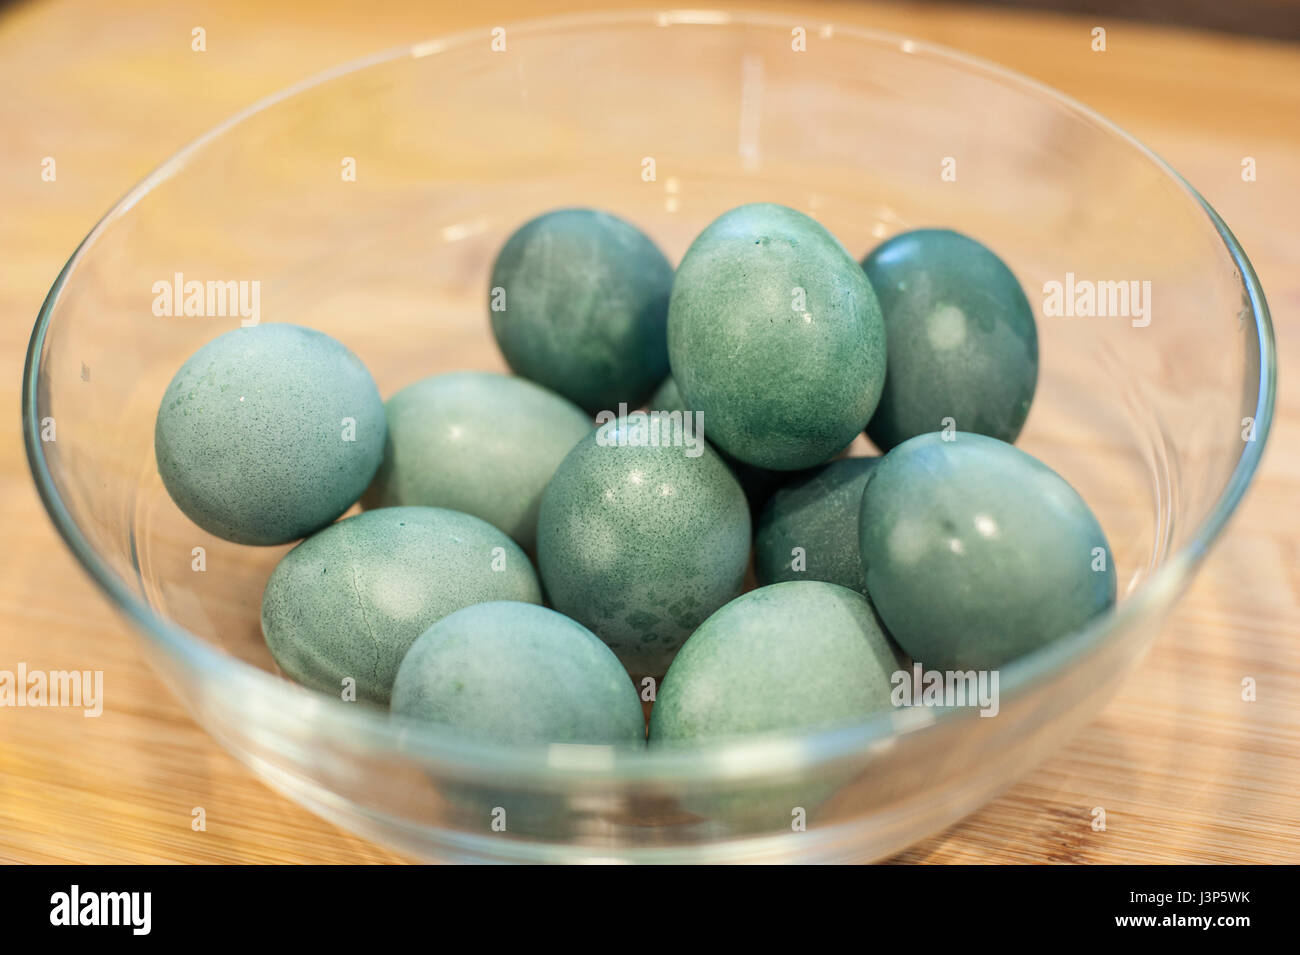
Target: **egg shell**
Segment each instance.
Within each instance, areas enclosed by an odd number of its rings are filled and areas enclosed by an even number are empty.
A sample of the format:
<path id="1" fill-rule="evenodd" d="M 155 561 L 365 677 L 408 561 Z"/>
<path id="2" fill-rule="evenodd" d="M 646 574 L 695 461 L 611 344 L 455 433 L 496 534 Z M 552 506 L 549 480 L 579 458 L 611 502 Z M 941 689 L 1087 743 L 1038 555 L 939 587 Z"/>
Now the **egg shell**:
<path id="1" fill-rule="evenodd" d="M 1038 347 L 1034 313 L 1015 275 L 997 255 L 976 240 L 949 230 L 925 228 L 892 237 L 868 255 L 862 265 L 879 299 L 886 327 L 888 371 L 879 404 L 866 432 L 882 452 L 915 435 L 949 428 L 1014 441 L 1025 423 L 1037 384 Z"/>
<path id="2" fill-rule="evenodd" d="M 555 474 L 544 495 L 539 518 L 538 555 L 540 573 L 551 605 L 589 628 L 610 646 L 634 677 L 660 676 L 684 640 L 707 616 L 740 591 L 749 556 L 752 524 L 742 489 L 716 452 L 700 439 L 690 454 L 685 446 L 618 444 L 637 439 L 639 418 L 631 416 L 603 423 L 575 446 Z"/>
<path id="3" fill-rule="evenodd" d="M 392 693 L 392 712 L 454 728 L 468 737 L 510 744 L 555 743 L 644 744 L 645 724 L 639 695 L 628 674 L 610 649 L 585 627 L 555 611 L 527 603 L 496 601 L 470 606 L 442 618 L 412 644 L 399 669 Z"/>
<path id="4" fill-rule="evenodd" d="M 632 224 L 599 210 L 574 208 L 549 212 L 524 224 L 505 242 L 492 267 L 489 304 L 491 327 L 510 369 L 566 397 L 593 415 L 602 410 L 616 410 L 621 401 L 638 408 L 668 372 L 666 336 L 667 305 L 672 283 L 673 268 L 654 242 Z"/>
<path id="5" fill-rule="evenodd" d="M 994 438 L 957 432 L 950 442 L 937 432 L 913 437 L 884 455 L 865 488 L 860 515 L 860 545 L 869 597 L 892 636 L 905 651 L 928 668 L 939 670 L 994 669 L 1084 626 L 1115 601 L 1116 572 L 1108 543 L 1099 523 L 1079 494 L 1056 472 L 1027 453 Z"/>
<path id="6" fill-rule="evenodd" d="M 387 705 L 398 668 L 406 652 L 419 635 L 448 614 L 472 604 L 503 599 L 539 604 L 542 596 L 537 576 L 524 553 L 508 536 L 479 518 L 443 508 L 393 507 L 363 512 L 316 533 L 287 553 L 269 577 L 262 600 L 262 631 L 272 655 L 286 676 L 309 687 L 342 696 L 344 678 L 355 679 L 356 699 Z"/>
<path id="7" fill-rule="evenodd" d="M 876 297 L 862 269 L 832 235 L 803 213 L 778 205 L 760 203 L 738 207 L 719 217 L 694 240 L 678 268 L 669 305 L 668 338 L 672 374 L 688 406 L 703 413 L 707 434 L 723 451 L 750 464 L 775 470 L 797 470 L 825 462 L 850 444 L 874 413 L 886 375 L 885 329 Z"/>
<path id="8" fill-rule="evenodd" d="M 155 424 L 155 455 L 160 476 L 173 501 L 192 520 L 209 533 L 240 544 L 275 545 L 299 539 L 334 521 L 360 497 L 381 463 L 386 428 L 382 400 L 370 374 L 358 358 L 341 343 L 320 332 L 290 324 L 274 323 L 234 329 L 205 344 L 183 364 L 164 392 Z"/>
<path id="9" fill-rule="evenodd" d="M 819 580 L 837 584 L 865 594 L 866 584 L 859 553 L 859 513 L 863 490 L 880 458 L 842 458 L 794 479 L 775 492 L 762 513 L 757 524 L 755 547 L 755 573 L 760 586 L 791 580 Z M 803 568 L 795 569 L 797 548 Z"/>
<path id="10" fill-rule="evenodd" d="M 396 392 L 386 403 L 388 434 L 383 462 L 363 502 L 368 507 L 407 505 L 443 507 L 474 515 L 506 532 L 529 552 L 535 548 L 537 518 L 542 493 L 554 472 L 571 448 L 594 427 L 590 418 L 575 405 L 551 391 L 521 378 L 487 372 L 465 371 L 431 376 Z"/>
<path id="11" fill-rule="evenodd" d="M 891 678 L 907 664 L 882 629 L 867 599 L 855 591 L 822 581 L 793 581 L 757 588 L 728 603 L 703 623 L 680 650 L 659 689 L 650 722 L 650 742 L 700 742 L 731 738 L 757 732 L 804 729 L 846 723 L 891 706 Z"/>

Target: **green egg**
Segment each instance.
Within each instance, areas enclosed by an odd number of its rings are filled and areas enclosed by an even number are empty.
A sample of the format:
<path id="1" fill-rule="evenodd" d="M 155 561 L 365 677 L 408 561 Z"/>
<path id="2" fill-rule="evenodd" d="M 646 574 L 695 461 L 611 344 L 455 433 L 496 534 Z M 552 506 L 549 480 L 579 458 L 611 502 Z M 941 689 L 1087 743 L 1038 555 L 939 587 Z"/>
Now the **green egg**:
<path id="1" fill-rule="evenodd" d="M 1036 387 L 1038 364 L 1037 335 L 1033 311 L 1015 275 L 996 254 L 977 241 L 949 230 L 927 229 L 903 233 L 888 240 L 868 255 L 862 265 L 879 299 L 887 332 L 888 372 L 880 402 L 866 432 L 882 452 L 915 435 L 949 428 L 1014 441 L 1024 425 Z"/>
<path id="2" fill-rule="evenodd" d="M 542 215 L 521 226 L 507 241 L 493 264 L 489 304 L 492 330 L 508 364 L 516 373 L 563 395 L 593 415 L 602 410 L 616 410 L 621 401 L 633 408 L 641 405 L 668 372 L 666 336 L 667 305 L 673 278 L 672 266 L 655 244 L 635 226 L 607 213 L 589 209 L 563 209 Z"/>
<path id="3" fill-rule="evenodd" d="M 681 396 L 680 390 L 673 378 L 669 376 L 664 379 L 649 400 L 648 408 L 652 410 L 677 411 L 684 412 L 688 410 Z"/>
<path id="4" fill-rule="evenodd" d="M 290 324 L 274 323 L 235 329 L 205 344 L 183 364 L 164 392 L 155 423 L 155 458 L 164 485 L 177 506 L 201 528 L 219 537 L 242 544 L 275 545 L 299 539 L 334 521 L 360 497 L 380 464 L 386 435 L 383 404 L 371 375 L 357 357 L 338 341 L 317 331 Z"/>
<path id="5" fill-rule="evenodd" d="M 938 670 L 994 669 L 1082 627 L 1114 603 L 1117 574 L 1104 533 L 1086 503 L 1062 477 L 1035 458 L 998 439 L 958 432 L 951 441 L 936 433 L 911 438 L 890 451 L 876 467 L 864 491 L 860 516 L 860 545 L 869 596 L 887 629 L 902 648 L 925 667 Z"/>
<path id="6" fill-rule="evenodd" d="M 528 551 L 534 550 L 540 497 L 556 468 L 575 444 L 592 430 L 591 419 L 576 405 L 550 391 L 524 379 L 494 373 L 467 371 L 432 376 L 398 391 L 386 404 L 388 435 L 383 462 L 363 503 L 368 507 L 411 505 L 442 507 L 474 515 L 506 532 Z"/>
<path id="7" fill-rule="evenodd" d="M 859 553 L 858 518 L 863 490 L 880 458 L 842 458 L 798 477 L 775 492 L 758 520 L 755 545 L 755 573 L 760 585 L 793 580 L 820 580 L 840 585 L 865 594 L 866 584 Z"/>
<path id="8" fill-rule="evenodd" d="M 759 467 L 789 472 L 823 463 L 845 449 L 863 429 L 876 408 L 885 378 L 885 331 L 876 297 L 861 268 L 830 233 L 805 215 L 780 205 L 754 204 L 733 209 L 716 220 L 695 239 L 678 268 L 669 308 L 668 339 L 672 373 L 688 406 L 703 413 L 708 438 L 735 458 Z"/>
<path id="9" fill-rule="evenodd" d="M 706 744 L 726 744 L 753 733 L 810 731 L 848 724 L 893 707 L 893 684 L 907 664 L 883 631 L 868 601 L 859 593 L 830 583 L 807 580 L 777 583 L 748 592 L 717 611 L 687 640 L 661 684 L 650 718 L 649 743 L 660 748 L 694 748 Z M 823 819 L 819 808 L 853 777 L 851 771 L 830 770 L 807 778 L 779 776 L 736 792 L 700 790 L 684 795 L 681 806 L 730 834 L 739 835 L 788 828 L 796 816 L 812 827 Z"/>
<path id="10" fill-rule="evenodd" d="M 792 476 L 790 472 L 775 471 L 747 464 L 718 449 L 714 447 L 740 483 L 748 502 L 752 516 L 756 517 L 773 492 Z M 674 379 L 670 376 L 664 380 L 651 398 L 648 407 L 653 410 L 686 412 L 688 410 Z"/>
<path id="11" fill-rule="evenodd" d="M 461 608 L 488 601 L 508 600 L 539 604 L 542 596 L 536 574 L 522 550 L 507 535 L 476 517 L 446 509 L 425 507 L 391 507 L 360 513 L 320 531 L 289 551 L 270 575 L 262 600 L 262 631 L 272 655 L 286 676 L 311 688 L 342 697 L 347 679 L 355 681 L 356 699 L 387 705 L 399 664 L 416 638 L 440 619 Z"/>
<path id="12" fill-rule="evenodd" d="M 861 594 L 834 584 L 818 581 L 792 581 L 761 587 L 732 601 L 707 619 L 681 648 L 660 687 L 650 720 L 650 743 L 701 742 L 732 738 L 755 732 L 805 729 L 847 723 L 891 706 L 892 677 L 907 665 L 885 634 L 868 601 Z"/>
<path id="13" fill-rule="evenodd" d="M 393 687 L 391 711 L 453 728 L 468 737 L 509 744 L 555 743 L 644 744 L 645 724 L 639 695 L 626 670 L 603 642 L 586 628 L 553 610 L 527 603 L 497 601 L 468 606 L 441 619 L 416 640 L 404 657 Z"/>
<path id="14" fill-rule="evenodd" d="M 538 533 L 538 559 L 542 580 L 552 606 L 591 629 L 609 645 L 634 677 L 660 676 L 686 637 L 711 613 L 739 592 L 749 558 L 751 522 L 743 491 L 720 457 L 697 435 L 688 446 L 661 437 L 657 445 L 649 444 L 648 415 L 638 413 L 605 422 L 575 446 L 556 472 L 542 499 Z"/>

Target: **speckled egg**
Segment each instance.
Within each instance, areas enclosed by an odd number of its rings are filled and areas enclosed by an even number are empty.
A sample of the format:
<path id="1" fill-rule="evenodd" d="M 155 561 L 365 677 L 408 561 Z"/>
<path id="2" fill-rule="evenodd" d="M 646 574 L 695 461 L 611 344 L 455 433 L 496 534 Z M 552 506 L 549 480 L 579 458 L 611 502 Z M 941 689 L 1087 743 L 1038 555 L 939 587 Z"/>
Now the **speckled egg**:
<path id="1" fill-rule="evenodd" d="M 673 278 L 673 268 L 654 242 L 629 222 L 593 209 L 563 209 L 542 215 L 521 226 L 507 241 L 493 264 L 489 304 L 492 330 L 507 362 L 515 372 L 555 391 L 593 414 L 603 410 L 617 410 L 620 401 L 633 408 L 641 405 L 668 372 L 666 336 L 667 305 Z"/>
<path id="2" fill-rule="evenodd" d="M 649 415 L 635 414 L 599 424 L 595 432 L 580 441 L 561 464 L 542 498 L 538 535 L 538 563 L 550 604 L 597 633 L 615 652 L 634 677 L 662 675 L 676 650 L 696 626 L 740 590 L 749 556 L 751 522 L 743 491 L 718 454 L 697 436 L 689 447 L 672 443 L 661 432 L 658 445 L 650 445 Z"/>
<path id="3" fill-rule="evenodd" d="M 869 596 L 892 636 L 908 654 L 931 669 L 994 669 L 1084 626 L 1115 602 L 1116 572 L 1105 535 L 1084 500 L 1061 476 L 1035 458 L 998 439 L 958 432 L 950 442 L 940 434 L 924 434 L 898 445 L 880 461 L 864 491 L 860 520 L 860 545 Z"/>
<path id="4" fill-rule="evenodd" d="M 277 323 L 235 329 L 208 342 L 185 362 L 165 390 L 155 423 L 155 453 L 159 474 L 172 499 L 189 518 L 209 533 L 241 544 L 272 545 L 296 540 L 334 521 L 359 498 L 380 465 L 385 437 L 384 407 L 372 377 L 358 358 L 338 341 L 320 332 L 294 325 Z"/>
<path id="5" fill-rule="evenodd" d="M 404 658 L 393 686 L 392 712 L 451 727 L 470 737 L 508 744 L 553 743 L 644 744 L 645 724 L 639 695 L 626 670 L 606 645 L 585 627 L 551 609 L 520 602 L 488 602 L 465 608 L 443 618 L 417 638 Z"/>
<path id="6" fill-rule="evenodd" d="M 752 517 L 756 517 L 773 492 L 791 477 L 791 472 L 777 471 L 746 464 L 714 446 L 737 479 L 746 495 Z M 661 384 L 649 401 L 648 408 L 654 410 L 686 412 L 688 410 L 674 379 L 670 375 Z"/>
<path id="7" fill-rule="evenodd" d="M 761 587 L 732 601 L 706 620 L 680 650 L 662 683 L 650 720 L 650 742 L 702 742 L 752 733 L 827 726 L 857 720 L 874 711 L 891 707 L 892 674 L 905 669 L 906 662 L 884 633 L 868 601 L 859 592 L 821 581 L 792 581 Z"/>
<path id="8" fill-rule="evenodd" d="M 758 520 L 755 545 L 755 573 L 760 585 L 796 580 L 818 580 L 838 584 L 865 594 L 866 582 L 859 555 L 859 513 L 863 490 L 879 458 L 841 458 L 793 480 L 774 493 Z"/>
<path id="9" fill-rule="evenodd" d="M 903 233 L 888 240 L 868 255 L 862 265 L 878 296 L 887 330 L 888 372 L 880 402 L 866 432 L 883 452 L 918 434 L 949 428 L 1014 441 L 1026 420 L 1037 382 L 1038 350 L 1034 313 L 1015 275 L 996 254 L 977 241 L 949 230 L 927 229 Z"/>
<path id="10" fill-rule="evenodd" d="M 345 678 L 355 680 L 356 699 L 387 705 L 399 664 L 415 639 L 444 616 L 472 604 L 500 600 L 541 603 L 541 592 L 535 572 L 522 550 L 505 534 L 479 518 L 443 508 L 393 507 L 364 512 L 334 524 L 303 541 L 282 559 L 269 578 L 262 601 L 262 631 L 273 657 L 287 676 L 311 688 L 342 697 Z"/>
<path id="11" fill-rule="evenodd" d="M 363 501 L 367 507 L 414 505 L 443 507 L 478 516 L 507 533 L 529 552 L 535 547 L 537 516 L 542 493 L 554 472 L 571 448 L 593 428 L 591 419 L 573 403 L 525 379 L 487 372 L 465 371 L 432 376 L 398 391 L 386 403 L 388 434 L 383 463 Z"/>
<path id="12" fill-rule="evenodd" d="M 835 238 L 812 219 L 792 209 L 772 204 L 751 204 L 731 210 L 709 225 L 694 241 L 679 266 L 673 286 L 668 323 L 669 356 L 674 377 L 687 404 L 703 413 L 709 439 L 734 457 L 762 468 L 795 470 L 826 462 L 849 445 L 874 413 L 885 378 L 885 331 L 877 299 L 863 271 Z"/>

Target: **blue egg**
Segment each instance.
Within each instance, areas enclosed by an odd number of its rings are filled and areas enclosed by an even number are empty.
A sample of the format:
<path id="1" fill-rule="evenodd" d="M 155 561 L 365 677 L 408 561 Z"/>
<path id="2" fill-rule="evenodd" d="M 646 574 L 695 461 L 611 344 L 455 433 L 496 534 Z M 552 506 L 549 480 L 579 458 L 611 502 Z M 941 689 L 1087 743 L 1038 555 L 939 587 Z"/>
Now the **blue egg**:
<path id="1" fill-rule="evenodd" d="M 714 612 L 690 637 L 675 658 L 659 691 L 650 722 L 650 742 L 702 742 L 759 732 L 821 727 L 850 722 L 891 706 L 892 679 L 906 664 L 882 629 L 868 601 L 861 594 L 835 584 L 806 580 L 781 582 L 750 591 Z"/>
<path id="2" fill-rule="evenodd" d="M 782 581 L 819 580 L 841 585 L 865 594 L 866 586 L 859 555 L 858 517 L 863 490 L 880 458 L 844 458 L 802 474 L 775 492 L 759 518 L 755 538 L 755 573 L 760 586 Z"/>
<path id="3" fill-rule="evenodd" d="M 492 331 L 511 370 L 568 398 L 593 415 L 603 410 L 615 410 L 622 401 L 634 408 L 643 403 L 668 372 L 666 329 L 668 303 L 674 269 L 652 240 L 633 225 L 613 215 L 590 209 L 573 208 L 553 211 L 530 220 L 510 236 L 493 263 L 489 306 Z"/>
<path id="4" fill-rule="evenodd" d="M 883 452 L 917 434 L 951 429 L 1015 441 L 1026 419 L 1037 383 L 1038 347 L 1034 313 L 1014 273 L 995 253 L 977 241 L 948 229 L 921 229 L 894 236 L 869 254 L 862 265 L 879 299 L 887 334 L 887 375 L 879 403 L 866 432 Z"/>
<path id="5" fill-rule="evenodd" d="M 387 705 L 399 664 L 416 638 L 443 617 L 467 606 L 488 601 L 506 600 L 540 604 L 542 595 L 536 575 L 524 552 L 504 533 L 479 518 L 451 510 L 426 507 L 390 507 L 365 512 L 334 524 L 303 541 L 282 559 L 269 578 L 262 601 L 262 630 L 271 654 L 287 676 L 307 686 L 341 697 L 353 683 L 356 699 Z"/>
<path id="6" fill-rule="evenodd" d="M 1079 494 L 1051 468 L 1014 446 L 986 436 L 957 432 L 950 441 L 938 433 L 919 435 L 895 447 L 877 464 L 863 492 L 859 529 L 860 552 L 869 597 L 893 638 L 914 659 L 933 670 L 995 669 L 1077 630 L 1111 606 L 1116 596 L 1116 572 L 1109 546 L 1099 523 Z"/>
<path id="7" fill-rule="evenodd" d="M 549 599 L 555 608 L 579 621 L 607 642 L 634 677 L 662 675 L 679 646 L 701 622 L 740 590 L 750 553 L 751 521 L 744 493 L 732 473 L 701 435 L 694 434 L 690 447 L 671 443 L 671 429 L 653 431 L 645 423 L 657 419 L 637 413 L 609 421 L 579 442 L 560 465 L 543 496 L 538 523 L 538 565 Z M 651 434 L 664 438 L 649 444 Z"/>
<path id="8" fill-rule="evenodd" d="M 388 438 L 384 461 L 362 503 L 366 506 L 418 505 L 444 507 L 476 515 L 511 535 L 526 551 L 534 550 L 540 499 L 554 472 L 577 441 L 592 431 L 592 421 L 580 409 L 555 393 L 522 378 L 486 372 L 464 371 L 436 375 L 417 382 L 394 394 L 387 402 Z"/>
<path id="9" fill-rule="evenodd" d="M 617 657 L 594 633 L 558 612 L 528 603 L 501 601 L 477 604 L 446 616 L 417 638 L 403 660 L 394 684 L 391 711 L 453 728 L 469 737 L 510 744 L 547 743 L 644 744 L 645 722 L 638 692 Z"/>
<path id="10" fill-rule="evenodd" d="M 733 457 L 760 468 L 791 472 L 824 463 L 844 450 L 864 428 L 876 408 L 886 376 L 886 334 L 879 303 L 865 274 L 834 236 L 805 214 L 779 205 L 756 203 L 735 208 L 716 219 L 694 240 L 677 269 L 669 305 L 668 348 L 673 377 L 688 408 L 701 413 L 710 440 Z"/>
<path id="11" fill-rule="evenodd" d="M 241 544 L 274 545 L 300 539 L 337 519 L 359 498 L 380 466 L 386 435 L 384 406 L 372 377 L 358 358 L 337 340 L 319 332 L 291 324 L 267 324 L 233 330 L 205 344 L 183 364 L 163 394 L 155 425 L 155 455 L 160 476 L 173 501 L 196 524 L 216 536 Z"/>

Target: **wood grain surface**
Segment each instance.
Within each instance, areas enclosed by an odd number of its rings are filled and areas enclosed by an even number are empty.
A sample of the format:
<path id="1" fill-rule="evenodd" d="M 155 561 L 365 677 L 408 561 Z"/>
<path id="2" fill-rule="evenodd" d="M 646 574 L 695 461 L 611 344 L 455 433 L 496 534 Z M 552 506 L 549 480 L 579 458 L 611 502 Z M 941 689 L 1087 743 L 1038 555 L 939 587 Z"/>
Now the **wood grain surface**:
<path id="1" fill-rule="evenodd" d="M 377 50 L 472 26 L 490 26 L 541 13 L 583 10 L 586 4 L 489 0 L 473 4 L 314 2 L 176 2 L 62 0 L 13 4 L 0 13 L 0 263 L 0 387 L 10 410 L 0 423 L 0 669 L 102 669 L 116 705 L 94 720 L 75 710 L 0 709 L 0 860 L 11 862 L 394 862 L 398 857 L 331 826 L 267 789 L 208 737 L 155 677 L 139 641 L 67 553 L 36 498 L 21 445 L 18 406 L 24 350 L 41 300 L 66 257 L 113 200 L 180 146 L 251 101 L 334 64 Z M 1091 727 L 1014 788 L 958 825 L 902 854 L 910 862 L 1300 862 L 1300 394 L 1289 378 L 1300 348 L 1300 46 L 1125 22 L 931 4 L 753 4 L 746 6 L 908 33 L 989 58 L 1063 90 L 1111 117 L 1169 160 L 1221 211 L 1255 263 L 1274 312 L 1282 370 L 1277 420 L 1262 472 L 1244 505 L 1145 662 Z M 1258 681 L 1258 700 L 1243 703 L 1239 685 L 1247 675 Z M 1090 29 L 1107 28 L 1107 52 L 1090 51 Z M 190 51 L 191 29 L 206 29 L 207 52 Z M 56 156 L 58 180 L 42 182 L 41 161 Z M 1241 181 L 1244 156 L 1257 159 L 1257 182 Z M 207 831 L 191 830 L 192 808 L 205 808 Z M 1107 829 L 1092 831 L 1092 809 L 1106 808 Z"/>

